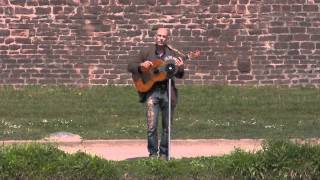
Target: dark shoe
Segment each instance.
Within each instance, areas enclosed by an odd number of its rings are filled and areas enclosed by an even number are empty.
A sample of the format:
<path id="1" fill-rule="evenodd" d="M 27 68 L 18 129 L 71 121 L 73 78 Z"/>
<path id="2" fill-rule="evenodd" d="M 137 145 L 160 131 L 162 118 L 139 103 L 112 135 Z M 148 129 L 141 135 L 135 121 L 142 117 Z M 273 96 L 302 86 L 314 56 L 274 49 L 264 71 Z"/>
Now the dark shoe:
<path id="1" fill-rule="evenodd" d="M 158 155 L 156 154 L 149 154 L 149 158 L 154 159 L 158 158 Z"/>
<path id="2" fill-rule="evenodd" d="M 168 160 L 168 156 L 164 154 L 160 154 L 159 158 L 162 160 Z"/>

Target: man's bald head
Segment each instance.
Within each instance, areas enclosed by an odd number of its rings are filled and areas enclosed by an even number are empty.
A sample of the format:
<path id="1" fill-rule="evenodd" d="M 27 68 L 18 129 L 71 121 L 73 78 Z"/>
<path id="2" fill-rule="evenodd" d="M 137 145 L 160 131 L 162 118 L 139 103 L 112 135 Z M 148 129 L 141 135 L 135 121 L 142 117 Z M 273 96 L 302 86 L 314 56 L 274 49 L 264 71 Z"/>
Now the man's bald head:
<path id="1" fill-rule="evenodd" d="M 169 31 L 167 28 L 159 28 L 156 33 L 155 39 L 156 43 L 156 44 L 161 46 L 166 44 L 168 39 Z"/>

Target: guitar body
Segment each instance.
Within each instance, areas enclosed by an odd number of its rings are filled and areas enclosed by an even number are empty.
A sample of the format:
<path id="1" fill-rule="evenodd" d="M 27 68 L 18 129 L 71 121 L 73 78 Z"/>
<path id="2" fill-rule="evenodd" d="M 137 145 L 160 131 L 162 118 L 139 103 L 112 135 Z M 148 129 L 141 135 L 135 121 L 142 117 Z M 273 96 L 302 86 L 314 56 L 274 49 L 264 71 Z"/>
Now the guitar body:
<path id="1" fill-rule="evenodd" d="M 153 65 L 147 69 L 142 69 L 142 74 L 132 74 L 132 78 L 137 91 L 140 93 L 144 93 L 149 91 L 157 81 L 158 82 L 168 79 L 168 74 L 166 70 L 165 69 L 167 64 L 175 64 L 175 62 L 171 60 L 165 61 L 161 59 L 157 59 L 152 61 Z M 196 50 L 198 51 L 187 53 L 189 54 L 185 55 L 180 52 L 180 54 L 187 58 L 185 59 L 189 59 L 191 57 L 197 57 L 200 55 L 200 51 Z M 177 51 L 179 50 L 174 50 Z"/>
<path id="2" fill-rule="evenodd" d="M 156 82 L 159 82 L 164 80 L 167 78 L 167 74 L 164 70 L 164 67 L 166 63 L 162 60 L 161 59 L 157 59 L 157 60 L 152 61 L 153 63 L 153 67 L 152 65 L 149 69 L 143 70 L 143 71 L 142 75 L 132 75 L 133 81 L 137 91 L 141 93 L 144 93 L 150 90 Z"/>

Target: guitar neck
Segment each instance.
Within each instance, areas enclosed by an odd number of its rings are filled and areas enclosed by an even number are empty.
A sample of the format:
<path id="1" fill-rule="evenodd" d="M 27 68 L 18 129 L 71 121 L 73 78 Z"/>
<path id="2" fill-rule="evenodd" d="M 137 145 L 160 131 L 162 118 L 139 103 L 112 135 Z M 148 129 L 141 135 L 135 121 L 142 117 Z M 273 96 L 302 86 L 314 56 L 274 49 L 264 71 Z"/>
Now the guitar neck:
<path id="1" fill-rule="evenodd" d="M 167 44 L 167 45 L 169 48 L 170 49 L 177 53 L 178 54 L 183 57 L 184 60 L 187 60 L 192 58 L 193 57 L 198 57 L 200 55 L 200 51 L 198 50 L 197 50 L 193 52 L 184 53 L 180 51 L 179 50 L 174 48 L 170 45 Z"/>

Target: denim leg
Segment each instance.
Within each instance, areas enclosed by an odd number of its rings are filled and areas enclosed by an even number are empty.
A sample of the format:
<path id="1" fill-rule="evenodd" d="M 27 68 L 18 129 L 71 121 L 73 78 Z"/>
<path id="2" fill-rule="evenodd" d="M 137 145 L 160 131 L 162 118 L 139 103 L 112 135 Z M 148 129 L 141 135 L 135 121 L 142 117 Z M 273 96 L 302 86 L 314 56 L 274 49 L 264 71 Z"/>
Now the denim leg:
<path id="1" fill-rule="evenodd" d="M 146 102 L 147 124 L 147 128 L 148 146 L 148 150 L 150 155 L 154 155 L 158 153 L 158 135 L 157 131 L 158 117 L 160 107 L 159 106 L 159 101 L 157 97 L 154 95 L 157 93 L 154 93 L 150 96 L 149 96 Z"/>
<path id="2" fill-rule="evenodd" d="M 167 95 L 165 95 L 162 100 L 160 104 L 161 104 L 162 114 L 162 131 L 160 145 L 160 154 L 162 154 L 168 156 L 168 136 L 169 118 L 168 119 L 169 112 L 169 108 L 168 99 Z M 171 109 L 171 121 L 173 118 L 174 106 L 172 104 Z"/>

